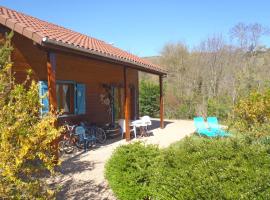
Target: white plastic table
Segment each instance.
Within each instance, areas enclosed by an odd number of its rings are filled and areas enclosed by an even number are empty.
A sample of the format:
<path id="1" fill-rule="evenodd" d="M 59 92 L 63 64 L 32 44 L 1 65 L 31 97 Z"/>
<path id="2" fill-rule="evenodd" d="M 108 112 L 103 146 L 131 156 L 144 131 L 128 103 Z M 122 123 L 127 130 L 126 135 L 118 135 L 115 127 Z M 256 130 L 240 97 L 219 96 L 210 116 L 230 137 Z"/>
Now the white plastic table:
<path id="1" fill-rule="evenodd" d="M 145 128 L 147 125 L 144 121 L 139 119 L 140 120 L 135 120 L 131 122 L 131 126 L 135 126 L 135 128 L 140 128 L 140 132 L 141 136 L 145 136 L 146 134 Z"/>
<path id="2" fill-rule="evenodd" d="M 133 120 L 135 121 L 131 121 L 131 126 L 134 126 L 139 127 L 144 126 L 144 122 L 141 120 Z"/>

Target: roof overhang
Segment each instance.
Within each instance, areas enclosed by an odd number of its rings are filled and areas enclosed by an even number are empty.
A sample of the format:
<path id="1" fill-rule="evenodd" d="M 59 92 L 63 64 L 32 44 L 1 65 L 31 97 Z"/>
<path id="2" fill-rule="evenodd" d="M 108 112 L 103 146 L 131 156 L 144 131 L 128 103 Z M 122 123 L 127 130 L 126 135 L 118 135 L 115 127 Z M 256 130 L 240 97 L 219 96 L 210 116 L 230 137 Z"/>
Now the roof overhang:
<path id="1" fill-rule="evenodd" d="M 151 68 L 145 64 L 137 62 L 133 62 L 133 61 L 128 59 L 117 57 L 107 54 L 102 53 L 94 50 L 88 49 L 59 41 L 50 39 L 46 37 L 44 37 L 30 27 L 27 27 L 16 21 L 5 16 L 0 15 L 0 25 L 2 24 L 4 26 L 8 28 L 13 31 L 17 32 L 18 34 L 22 35 L 40 45 L 45 48 L 68 52 L 85 56 L 100 60 L 106 61 L 111 63 L 115 63 L 141 71 L 161 76 L 165 77 L 167 75 L 167 71 L 162 69 L 151 67 Z"/>
<path id="2" fill-rule="evenodd" d="M 46 38 L 43 38 L 40 45 L 45 48 L 53 50 L 62 51 L 70 53 L 84 56 L 99 60 L 105 61 L 111 63 L 119 64 L 128 67 L 139 70 L 140 71 L 157 75 L 164 77 L 168 76 L 164 69 L 164 72 L 155 70 L 147 69 L 146 70 L 145 65 L 136 63 L 126 59 L 116 58 L 112 56 L 100 53 L 101 52 L 91 50 L 89 49 L 82 48 L 78 46 L 75 46 L 71 44 L 64 43 Z"/>

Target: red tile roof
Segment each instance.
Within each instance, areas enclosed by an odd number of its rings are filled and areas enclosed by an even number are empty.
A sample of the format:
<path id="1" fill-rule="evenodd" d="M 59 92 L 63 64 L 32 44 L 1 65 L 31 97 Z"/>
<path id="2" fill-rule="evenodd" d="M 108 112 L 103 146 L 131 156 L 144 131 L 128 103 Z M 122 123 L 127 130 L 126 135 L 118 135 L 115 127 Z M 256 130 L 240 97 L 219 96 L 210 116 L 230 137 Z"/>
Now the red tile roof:
<path id="1" fill-rule="evenodd" d="M 62 46 L 79 50 L 83 50 L 85 52 L 118 61 L 136 66 L 143 70 L 144 70 L 159 74 L 166 74 L 166 72 L 156 65 L 151 63 L 146 60 L 115 47 L 105 42 L 88 36 L 71 30 L 33 17 L 10 9 L 0 6 L 0 24 L 1 24 L 23 35 L 39 44 L 45 44 L 49 42 Z"/>

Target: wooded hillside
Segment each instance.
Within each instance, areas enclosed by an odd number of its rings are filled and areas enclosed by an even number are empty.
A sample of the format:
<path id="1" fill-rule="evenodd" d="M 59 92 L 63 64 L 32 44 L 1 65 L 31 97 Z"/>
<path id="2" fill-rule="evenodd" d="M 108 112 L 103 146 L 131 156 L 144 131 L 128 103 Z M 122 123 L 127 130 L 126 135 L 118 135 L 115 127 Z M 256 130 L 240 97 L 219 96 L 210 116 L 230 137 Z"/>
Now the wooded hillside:
<path id="1" fill-rule="evenodd" d="M 247 25 L 240 22 L 229 31 L 231 42 L 226 42 L 222 35 L 215 35 L 206 39 L 193 49 L 189 49 L 184 43 L 171 43 L 164 46 L 161 52 L 160 56 L 148 58 L 153 62 L 158 64 L 168 70 L 168 76 L 165 82 L 165 107 L 166 117 L 173 118 L 191 118 L 196 115 L 214 115 L 226 119 L 229 113 L 231 114 L 231 108 L 237 101 L 241 97 L 246 95 L 253 90 L 262 90 L 270 85 L 270 50 L 260 43 L 260 40 L 263 36 L 268 37 L 269 33 L 268 29 L 257 23 Z M 141 80 L 157 82 L 154 77 L 149 77 L 149 75 L 141 74 Z"/>

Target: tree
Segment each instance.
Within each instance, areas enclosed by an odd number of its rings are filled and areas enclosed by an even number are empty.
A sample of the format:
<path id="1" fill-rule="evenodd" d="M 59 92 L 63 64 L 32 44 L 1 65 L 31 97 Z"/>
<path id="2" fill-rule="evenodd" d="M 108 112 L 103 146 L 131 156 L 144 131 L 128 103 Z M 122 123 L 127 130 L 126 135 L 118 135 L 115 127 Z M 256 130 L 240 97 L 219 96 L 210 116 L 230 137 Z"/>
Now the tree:
<path id="1" fill-rule="evenodd" d="M 247 50 L 252 51 L 258 47 L 259 45 L 260 38 L 264 35 L 268 33 L 268 29 L 260 24 L 259 23 L 247 24 L 243 23 L 239 23 L 233 27 L 230 31 L 230 35 L 232 39 L 236 39 L 241 48 Z"/>
<path id="2" fill-rule="evenodd" d="M 61 129 L 54 126 L 57 118 L 54 114 L 50 113 L 42 118 L 39 113 L 41 106 L 39 98 L 37 83 L 28 77 L 23 84 L 19 84 L 15 83 L 13 74 L 11 72 L 12 63 L 9 58 L 12 50 L 10 43 L 12 34 L 9 34 L 0 46 L 0 122 L 0 199 L 48 199 L 53 198 L 53 191 L 49 189 L 45 182 L 40 180 L 41 173 L 49 170 L 52 174 L 55 164 L 55 151 L 52 147 L 52 142 L 59 137 Z"/>
<path id="3" fill-rule="evenodd" d="M 140 110 L 140 114 L 143 115 L 147 115 L 152 117 L 156 117 L 158 115 L 159 109 L 159 86 L 151 82 L 143 81 L 141 81 L 140 84 L 140 92 L 139 96 Z"/>
<path id="4" fill-rule="evenodd" d="M 207 93 L 210 97 L 214 97 L 218 95 L 218 91 L 220 87 L 220 83 L 226 63 L 226 58 L 227 50 L 225 47 L 225 43 L 222 35 L 214 35 L 201 43 L 199 51 L 203 54 L 202 61 L 203 62 L 207 72 L 208 73 L 203 75 L 208 76 L 208 80 L 209 84 Z"/>
<path id="5" fill-rule="evenodd" d="M 181 107 L 185 101 L 189 101 L 189 97 L 185 97 L 185 94 L 187 94 L 194 83 L 190 81 L 190 77 L 197 73 L 195 72 L 191 72 L 190 63 L 190 54 L 186 45 L 182 43 L 177 43 L 173 44 L 166 44 L 162 50 L 160 60 L 160 65 L 165 67 L 168 72 L 167 85 L 170 86 L 166 88 L 165 103 L 166 101 L 166 112 L 168 117 L 174 117 L 183 112 L 182 110 L 191 110 L 190 106 Z"/>
<path id="6" fill-rule="evenodd" d="M 248 26 L 245 24 L 241 22 L 237 24 L 232 28 L 231 27 L 230 34 L 230 35 L 232 39 L 236 39 L 240 47 L 240 48 L 244 49 L 247 48 L 248 44 Z"/>
<path id="7" fill-rule="evenodd" d="M 231 29 L 230 34 L 237 42 L 237 44 L 231 43 L 227 43 L 222 34 L 216 34 L 207 38 L 200 43 L 197 47 L 190 49 L 184 44 L 179 42 L 166 44 L 163 48 L 159 57 L 155 58 L 157 64 L 164 67 L 168 71 L 168 75 L 166 79 L 165 103 L 166 105 L 165 116 L 169 118 L 191 118 L 197 115 L 217 115 L 217 117 L 225 119 L 232 110 L 232 107 L 237 103 L 239 98 L 248 95 L 251 90 L 262 90 L 270 85 L 269 77 L 270 75 L 270 50 L 266 48 L 260 48 L 260 38 L 267 33 L 266 28 L 258 23 L 249 24 L 239 23 Z M 150 80 L 149 76 L 145 76 L 143 80 Z"/>

